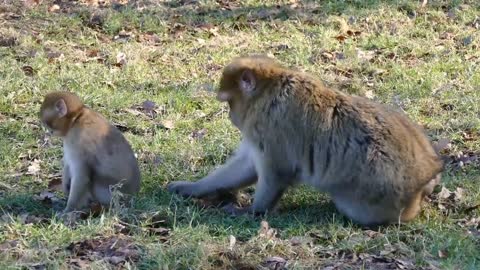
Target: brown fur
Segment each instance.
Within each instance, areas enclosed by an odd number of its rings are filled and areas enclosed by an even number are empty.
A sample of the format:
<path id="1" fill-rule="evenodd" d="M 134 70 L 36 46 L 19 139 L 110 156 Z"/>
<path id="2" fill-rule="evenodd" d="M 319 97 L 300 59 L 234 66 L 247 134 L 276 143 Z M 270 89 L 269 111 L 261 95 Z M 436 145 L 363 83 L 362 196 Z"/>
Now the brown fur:
<path id="1" fill-rule="evenodd" d="M 439 181 L 443 165 L 421 128 L 412 122 L 402 113 L 364 98 L 350 95 L 326 87 L 310 75 L 287 69 L 267 57 L 239 57 L 224 69 L 218 94 L 220 99 L 229 102 L 231 120 L 241 131 L 243 138 L 240 152 L 247 154 L 236 155 L 224 166 L 196 183 L 174 182 L 169 186 L 169 190 L 188 196 L 202 196 L 216 192 L 220 189 L 237 189 L 256 181 L 232 175 L 259 176 L 253 207 L 244 211 L 261 212 L 270 210 L 281 196 L 287 187 L 299 182 L 307 183 L 330 194 L 338 209 L 356 222 L 367 225 L 380 224 L 411 220 L 419 213 L 421 200 Z M 245 165 L 235 164 L 240 158 L 244 160 Z M 247 168 L 248 161 L 252 166 Z"/>
<path id="2" fill-rule="evenodd" d="M 106 206 L 110 204 L 111 196 L 110 187 L 117 184 L 121 183 L 120 192 L 127 194 L 133 194 L 138 192 L 140 187 L 140 173 L 137 161 L 129 144 L 118 129 L 110 124 L 101 115 L 86 107 L 77 95 L 69 92 L 53 92 L 46 95 L 40 111 L 40 117 L 45 125 L 57 135 L 63 137 L 64 151 L 64 166 L 62 176 L 62 182 L 64 191 L 68 196 L 67 206 L 65 212 L 84 209 L 90 201 L 97 201 Z"/>

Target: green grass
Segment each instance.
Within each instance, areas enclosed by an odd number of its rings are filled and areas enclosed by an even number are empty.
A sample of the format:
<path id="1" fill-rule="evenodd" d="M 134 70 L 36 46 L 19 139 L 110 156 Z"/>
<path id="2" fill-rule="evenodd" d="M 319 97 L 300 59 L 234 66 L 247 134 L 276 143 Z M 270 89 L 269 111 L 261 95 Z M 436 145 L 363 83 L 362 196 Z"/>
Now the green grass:
<path id="1" fill-rule="evenodd" d="M 16 44 L 0 46 L 0 161 L 0 269 L 47 267 L 51 269 L 68 269 L 75 255 L 66 248 L 72 243 L 100 236 L 119 236 L 118 227 L 127 222 L 130 229 L 126 235 L 140 250 L 140 258 L 121 267 L 145 269 L 257 269 L 269 257 L 276 256 L 288 259 L 288 269 L 308 269 L 325 266 L 377 269 L 403 260 L 425 269 L 478 269 L 480 265 L 479 209 L 467 212 L 466 208 L 480 203 L 480 173 L 478 160 L 457 169 L 448 165 L 441 184 L 452 191 L 459 187 L 465 190 L 464 196 L 440 210 L 435 194 L 419 217 L 411 224 L 380 228 L 376 235 L 355 226 L 337 212 L 327 196 L 304 187 L 292 190 L 282 199 L 279 214 L 265 218 L 278 234 L 271 240 L 259 235 L 260 220 L 246 217 L 232 218 L 214 208 L 205 209 L 191 201 L 172 196 L 165 189 L 166 184 L 175 180 L 197 180 L 230 156 L 241 136 L 229 122 L 226 107 L 215 100 L 213 91 L 222 67 L 235 56 L 252 53 L 270 54 L 285 64 L 314 74 L 327 84 L 349 93 L 372 97 L 379 102 L 401 107 L 414 120 L 423 125 L 432 140 L 448 138 L 453 142 L 447 154 L 480 153 L 480 5 L 474 1 L 429 1 L 423 9 L 418 1 L 258 1 L 197 1 L 184 5 L 177 1 L 139 1 L 125 5 L 98 7 L 82 6 L 81 2 L 62 3 L 60 12 L 47 12 L 52 0 L 30 9 L 8 0 L 0 2 L 0 41 L 15 37 Z M 67 226 L 54 217 L 55 207 L 35 199 L 61 167 L 61 141 L 47 136 L 36 117 L 44 94 L 56 90 L 70 90 L 79 94 L 86 104 L 127 129 L 124 134 L 131 143 L 138 157 L 142 172 L 142 189 L 133 206 L 82 221 L 75 226 Z M 149 217 L 161 216 L 170 232 L 162 241 L 161 236 L 149 234 Z M 153 119 L 128 109 L 147 100 L 156 102 L 158 114 Z M 97 257 L 85 262 L 95 269 L 116 268 Z M 40 160 L 40 170 L 32 175 L 26 172 L 35 159 Z M 115 66 L 119 52 L 126 54 L 127 64 L 121 68 Z M 114 39 L 122 30 L 129 33 L 130 40 Z M 25 214 L 45 218 L 44 222 L 25 220 Z M 233 249 L 229 249 L 229 235 L 238 239 Z M 360 31 L 359 36 L 349 37 L 346 30 Z M 293 245 L 290 239 L 302 237 L 301 245 Z M 92 50 L 97 50 L 102 62 L 92 58 Z M 53 52 L 62 53 L 62 57 L 49 59 Z M 347 38 L 343 43 L 334 37 L 340 34 Z M 13 240 L 18 240 L 15 247 L 7 246 Z M 230 2 L 232 10 L 222 9 Z M 204 137 L 194 135 L 200 131 L 205 133 Z M 173 128 L 162 128 L 172 122 Z M 29 69 L 33 70 L 33 76 L 27 75 Z"/>

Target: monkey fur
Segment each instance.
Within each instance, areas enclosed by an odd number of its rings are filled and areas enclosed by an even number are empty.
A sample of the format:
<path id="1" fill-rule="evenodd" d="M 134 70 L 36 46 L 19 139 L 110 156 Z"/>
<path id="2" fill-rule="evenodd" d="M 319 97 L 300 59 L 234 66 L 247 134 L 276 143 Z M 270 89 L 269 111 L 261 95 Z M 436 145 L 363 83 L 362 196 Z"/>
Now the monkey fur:
<path id="1" fill-rule="evenodd" d="M 226 210 L 234 215 L 249 213 L 263 214 L 272 210 L 287 188 L 298 183 L 304 183 L 329 194 L 339 211 L 357 223 L 368 226 L 411 221 L 420 213 L 422 199 L 429 194 L 440 181 L 443 164 L 422 129 L 411 121 L 402 113 L 362 97 L 354 96 L 326 87 L 317 79 L 307 74 L 286 68 L 270 58 L 261 56 L 238 57 L 224 68 L 216 99 L 229 104 L 231 121 L 241 132 L 243 138 L 238 150 L 225 164 L 197 182 L 179 181 L 168 184 L 168 190 L 186 197 L 203 197 L 227 190 L 236 190 L 256 183 L 253 205 L 245 208 L 227 207 Z"/>
<path id="2" fill-rule="evenodd" d="M 140 172 L 138 164 L 130 145 L 121 132 L 98 113 L 85 106 L 76 94 L 69 92 L 52 92 L 46 95 L 40 109 L 40 116 L 42 123 L 55 135 L 63 138 L 63 160 L 62 183 L 63 189 L 68 198 L 65 213 L 86 208 L 88 204 L 95 201 L 105 206 L 109 206 L 112 196 L 110 187 L 115 185 L 120 184 L 119 192 L 128 195 L 132 195 L 138 192 L 140 188 Z"/>

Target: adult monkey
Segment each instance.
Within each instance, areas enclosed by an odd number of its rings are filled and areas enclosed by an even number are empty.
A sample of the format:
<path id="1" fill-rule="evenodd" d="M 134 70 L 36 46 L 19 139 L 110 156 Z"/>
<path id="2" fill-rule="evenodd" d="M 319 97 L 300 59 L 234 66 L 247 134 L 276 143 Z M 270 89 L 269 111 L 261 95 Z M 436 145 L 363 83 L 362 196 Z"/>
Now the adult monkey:
<path id="1" fill-rule="evenodd" d="M 318 80 L 306 74 L 286 68 L 269 58 L 261 56 L 238 57 L 224 68 L 217 97 L 219 101 L 228 102 L 230 109 L 229 115 L 233 124 L 240 129 L 243 139 L 237 152 L 225 164 L 197 182 L 178 181 L 168 185 L 168 190 L 186 197 L 205 197 L 229 190 L 236 190 L 257 182 L 253 205 L 241 209 L 230 205 L 224 209 L 235 215 L 246 213 L 264 213 L 272 209 L 288 187 L 298 183 L 306 183 L 329 194 L 338 210 L 356 222 L 366 226 L 410 221 L 420 212 L 422 199 L 429 194 L 440 181 L 443 164 L 422 130 L 401 113 L 362 97 L 352 96 L 326 87 Z"/>

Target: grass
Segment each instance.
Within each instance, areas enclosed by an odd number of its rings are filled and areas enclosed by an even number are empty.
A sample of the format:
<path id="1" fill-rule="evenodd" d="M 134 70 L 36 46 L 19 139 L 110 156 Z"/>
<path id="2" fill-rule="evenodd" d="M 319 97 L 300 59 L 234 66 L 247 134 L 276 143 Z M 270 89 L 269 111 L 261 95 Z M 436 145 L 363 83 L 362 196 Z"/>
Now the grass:
<path id="1" fill-rule="evenodd" d="M 2 213 L 0 222 L 0 269 L 62 269 L 81 264 L 71 260 L 82 256 L 68 251 L 69 244 L 100 237 L 127 237 L 139 250 L 139 256 L 118 265 L 110 264 L 100 257 L 81 257 L 81 263 L 95 269 L 116 268 L 163 269 L 253 269 L 274 266 L 266 259 L 275 256 L 288 260 L 288 269 L 308 269 L 322 267 L 381 269 L 400 266 L 430 269 L 478 269 L 480 265 L 479 209 L 464 211 L 480 201 L 480 174 L 478 158 L 458 169 L 459 159 L 454 157 L 444 173 L 442 186 L 450 190 L 463 189 L 464 195 L 441 199 L 437 192 L 425 206 L 421 216 L 411 224 L 381 228 L 375 232 L 363 230 L 352 224 L 336 211 L 327 196 L 304 187 L 292 190 L 282 199 L 280 213 L 265 219 L 277 233 L 274 238 L 259 234 L 260 220 L 246 217 L 232 218 L 214 208 L 207 208 L 171 195 L 165 191 L 165 184 L 175 180 L 197 180 L 229 157 L 239 141 L 241 134 L 229 123 L 226 106 L 215 101 L 213 91 L 222 67 L 235 56 L 252 53 L 268 53 L 285 64 L 314 74 L 327 84 L 352 94 L 365 95 L 378 101 L 402 108 L 413 120 L 423 125 L 433 142 L 446 137 L 452 142 L 445 155 L 469 154 L 475 158 L 480 151 L 480 5 L 474 1 L 429 1 L 425 7 L 415 1 L 257 1 L 155 1 L 131 1 L 127 4 L 81 5 L 103 1 L 61 2 L 59 11 L 49 12 L 53 0 L 26 8 L 16 1 L 5 0 L 0 3 L 0 206 Z M 34 197 L 44 190 L 61 168 L 61 141 L 47 136 L 36 117 L 44 94 L 54 90 L 69 90 L 78 93 L 89 106 L 103 114 L 113 122 L 122 126 L 138 157 L 142 172 L 142 190 L 130 208 L 123 208 L 67 226 L 54 217 L 55 207 Z M 135 109 L 147 100 L 155 102 L 157 114 L 153 118 Z M 162 226 L 170 230 L 167 235 L 151 233 L 151 218 L 162 219 Z M 120 52 L 126 55 L 126 65 L 117 64 Z M 229 248 L 231 234 L 237 241 Z M 41 166 L 35 171 L 35 161 Z M 350 36 L 348 30 L 358 33 Z"/>

